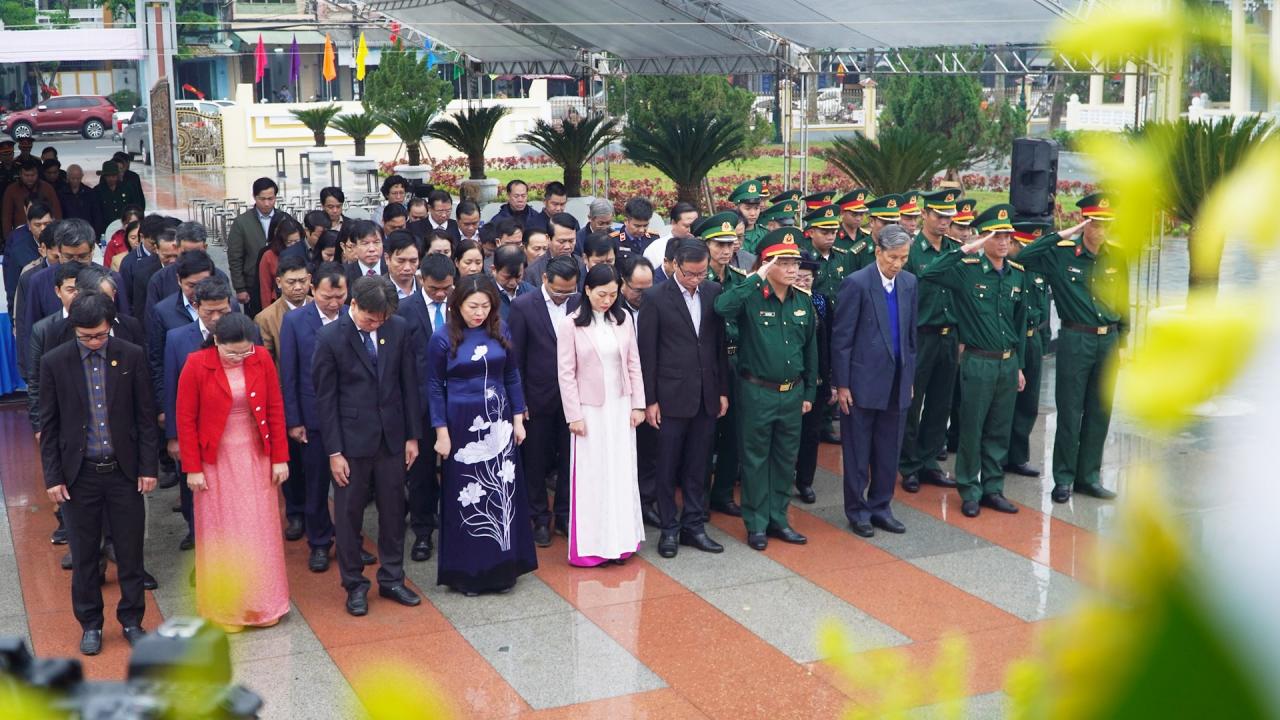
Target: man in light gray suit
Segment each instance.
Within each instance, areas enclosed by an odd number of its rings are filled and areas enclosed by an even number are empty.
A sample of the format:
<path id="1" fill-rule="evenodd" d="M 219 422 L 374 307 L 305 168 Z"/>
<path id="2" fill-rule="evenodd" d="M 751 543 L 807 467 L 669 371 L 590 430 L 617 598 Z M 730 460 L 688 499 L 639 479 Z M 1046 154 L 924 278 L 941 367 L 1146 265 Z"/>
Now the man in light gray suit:
<path id="1" fill-rule="evenodd" d="M 892 533 L 906 532 L 903 524 L 894 518 L 890 508 L 907 410 L 911 401 L 916 354 L 917 278 L 902 270 L 908 258 L 911 236 L 896 223 L 885 228 L 876 242 L 875 262 L 849 276 L 842 283 L 837 297 L 831 340 L 833 382 L 839 402 L 844 474 L 845 513 L 855 533 L 863 537 L 873 537 L 875 526 Z"/>

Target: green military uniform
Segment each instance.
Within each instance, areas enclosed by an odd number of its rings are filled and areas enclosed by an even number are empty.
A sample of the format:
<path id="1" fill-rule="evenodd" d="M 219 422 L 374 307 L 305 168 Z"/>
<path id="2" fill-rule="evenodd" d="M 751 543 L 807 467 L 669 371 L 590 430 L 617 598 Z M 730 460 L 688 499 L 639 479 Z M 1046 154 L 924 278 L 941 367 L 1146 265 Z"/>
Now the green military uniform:
<path id="1" fill-rule="evenodd" d="M 778 223 L 779 227 L 786 226 L 792 226 L 796 224 L 796 218 L 801 202 L 797 199 L 790 199 L 772 205 L 762 212 L 758 220 L 758 225 L 765 227 L 774 222 Z"/>
<path id="2" fill-rule="evenodd" d="M 748 534 L 790 529 L 787 513 L 795 472 L 804 402 L 814 403 L 818 371 L 816 317 L 810 295 L 792 288 L 781 299 L 768 282 L 754 274 L 741 283 L 720 293 L 715 302 L 715 311 L 728 321 L 737 321 L 740 345 L 738 350 L 740 455 L 742 459 L 742 512 Z M 761 257 L 764 261 L 779 257 L 800 258 L 798 228 L 783 228 L 766 235 Z"/>
<path id="3" fill-rule="evenodd" d="M 1066 502 L 1072 489 L 1101 497 L 1112 497 L 1112 493 L 1101 488 L 1100 475 L 1103 449 L 1110 422 L 1112 397 L 1103 377 L 1104 368 L 1127 330 L 1129 271 L 1123 255 L 1102 243 L 1096 254 L 1088 249 L 1082 236 L 1068 241 L 1051 232 L 1020 250 L 1019 261 L 1031 271 L 1042 273 L 1051 286 L 1055 305 L 1062 327 L 1057 349 L 1055 399 L 1058 416 L 1053 457 L 1054 501 Z M 1109 198 L 1099 192 L 1079 200 L 1083 215 L 1097 223 L 1113 219 Z"/>
<path id="4" fill-rule="evenodd" d="M 799 190 L 792 189 L 790 190 L 785 190 L 776 194 L 769 198 L 769 202 L 771 206 L 780 203 L 790 201 L 800 201 L 802 198 L 802 192 Z"/>
<path id="5" fill-rule="evenodd" d="M 946 440 L 946 450 L 955 452 L 958 440 L 960 393 L 962 391 L 958 382 L 954 386 L 952 403 Z M 951 226 L 968 228 L 976 217 L 976 200 L 963 198 L 956 202 L 956 214 L 952 218 Z"/>
<path id="6" fill-rule="evenodd" d="M 741 183 L 729 196 L 728 200 L 738 206 L 745 204 L 759 206 L 766 196 L 763 182 L 758 178 Z M 742 243 L 742 247 L 745 251 L 755 254 L 761 240 L 767 232 L 763 223 L 757 218 L 755 225 L 745 229 Z"/>
<path id="7" fill-rule="evenodd" d="M 853 270 L 847 252 L 835 246 L 825 255 L 817 251 L 807 236 L 801 248 L 811 255 L 818 267 L 813 282 L 812 293 L 822 295 L 827 299 L 828 307 L 833 307 L 842 282 Z M 806 233 L 815 227 L 830 230 L 837 228 L 840 222 L 840 209 L 834 204 L 815 210 L 804 217 Z"/>
<path id="8" fill-rule="evenodd" d="M 1026 349 L 1024 355 L 1023 373 L 1026 385 L 1016 398 L 1008 455 L 1004 469 L 1031 476 L 1037 475 L 1030 466 L 1030 437 L 1039 413 L 1040 389 L 1044 354 L 1047 350 L 1047 332 L 1049 328 L 1049 283 L 1041 273 L 1028 272 L 1024 299 L 1027 305 Z M 1049 222 L 1024 221 L 1013 223 L 1015 241 L 1021 245 L 1029 244 L 1053 228 Z M 1010 257 L 1017 260 L 1017 255 L 1012 253 Z"/>
<path id="9" fill-rule="evenodd" d="M 709 506 L 715 511 L 732 507 L 734 488 L 740 477 L 738 435 L 736 426 L 738 389 L 737 362 L 738 340 L 738 328 L 736 320 L 730 319 L 725 322 L 725 334 L 728 358 L 731 370 L 729 381 L 729 409 L 723 417 L 717 419 L 714 462 L 708 461 Z M 699 224 L 699 236 L 707 243 L 715 242 L 732 244 L 736 239 L 737 212 L 729 211 L 710 216 Z M 706 278 L 722 285 L 724 292 L 746 281 L 746 272 L 727 264 L 719 275 L 709 262 Z"/>
<path id="10" fill-rule="evenodd" d="M 821 191 L 813 193 L 802 198 L 804 213 L 810 212 L 834 203 L 835 191 Z"/>
<path id="11" fill-rule="evenodd" d="M 1026 339 L 1026 273 L 1020 264 L 1004 258 L 1001 270 L 985 255 L 966 255 L 956 246 L 931 262 L 919 278 L 952 289 L 959 337 L 965 348 L 960 361 L 961 395 L 959 441 L 955 465 L 956 481 L 962 500 L 970 503 L 1003 493 L 1003 472 Z M 978 218 L 979 232 L 1012 233 L 1012 205 L 995 205 Z"/>
<path id="12" fill-rule="evenodd" d="M 120 174 L 118 166 L 114 161 L 104 161 L 99 172 L 100 180 L 94 191 L 101 210 L 101 216 L 105 222 L 120 218 L 125 207 L 132 203 L 133 198 L 130 190 L 125 184 Z M 114 190 L 108 187 L 105 178 L 113 175 L 120 178 Z"/>
<path id="13" fill-rule="evenodd" d="M 851 213 L 856 220 L 857 229 L 852 233 L 846 230 L 843 222 L 837 232 L 835 246 L 845 251 L 850 257 L 850 273 L 863 268 L 874 262 L 874 242 L 869 232 L 862 228 L 862 220 L 867 211 L 867 202 L 871 197 L 870 190 L 858 187 L 835 201 L 842 213 Z"/>
<path id="14" fill-rule="evenodd" d="M 944 284 L 923 279 L 924 274 L 930 265 L 945 253 L 959 247 L 959 243 L 944 236 L 936 250 L 921 231 L 912 243 L 905 269 L 921 278 L 918 289 L 917 354 L 913 386 L 914 390 L 901 450 L 899 470 L 904 480 L 904 488 L 914 492 L 921 481 L 948 487 L 953 486 L 939 467 L 937 456 L 945 450 L 945 432 L 958 369 L 958 342 L 950 289 Z"/>

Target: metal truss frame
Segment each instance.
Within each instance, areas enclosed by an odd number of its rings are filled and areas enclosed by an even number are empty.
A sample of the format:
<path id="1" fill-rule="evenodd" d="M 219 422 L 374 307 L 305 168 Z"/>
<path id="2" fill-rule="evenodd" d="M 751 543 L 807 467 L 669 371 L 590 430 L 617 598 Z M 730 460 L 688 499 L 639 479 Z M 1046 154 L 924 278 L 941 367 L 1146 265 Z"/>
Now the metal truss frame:
<path id="1" fill-rule="evenodd" d="M 806 55 L 816 73 L 848 73 L 879 75 L 984 74 L 1019 76 L 1032 75 L 1076 75 L 1085 74 L 1136 75 L 1153 72 L 1160 73 L 1161 69 L 1146 58 L 1131 58 L 1132 68 L 1125 62 L 1106 63 L 1093 58 L 1067 55 L 1048 45 L 1010 45 L 1006 46 L 982 46 L 960 50 L 926 50 L 922 56 L 919 49 L 895 49 L 839 50 L 813 52 Z M 904 53 L 917 55 L 909 63 Z"/>

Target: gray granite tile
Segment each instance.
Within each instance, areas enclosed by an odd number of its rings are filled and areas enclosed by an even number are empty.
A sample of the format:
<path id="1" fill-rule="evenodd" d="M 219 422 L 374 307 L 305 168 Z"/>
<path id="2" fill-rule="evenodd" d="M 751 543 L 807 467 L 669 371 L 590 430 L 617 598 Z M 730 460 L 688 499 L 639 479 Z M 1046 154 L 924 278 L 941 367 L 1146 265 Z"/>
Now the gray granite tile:
<path id="1" fill-rule="evenodd" d="M 1067 611 L 1079 596 L 1080 586 L 1071 578 L 1033 561 L 1000 547 L 990 547 L 908 560 L 913 564 L 971 594 L 1027 621 L 1035 621 L 1060 615 Z"/>
<path id="2" fill-rule="evenodd" d="M 954 712 L 955 708 L 949 703 L 941 703 L 912 709 L 904 715 L 910 720 L 945 720 L 956 717 L 961 717 L 970 720 L 998 720 L 1005 717 L 1008 698 L 1003 692 L 994 692 L 961 699 L 956 702 L 960 709 L 958 714 Z"/>
<path id="3" fill-rule="evenodd" d="M 7 512 L 1 505 L 0 507 L 0 556 L 13 556 L 15 552 L 12 537 L 11 528 Z"/>
<path id="4" fill-rule="evenodd" d="M 992 546 L 988 542 L 974 535 L 906 505 L 895 502 L 892 509 L 896 518 L 908 528 L 905 534 L 895 534 L 877 530 L 875 536 L 865 541 L 881 548 L 902 559 L 909 559 Z M 818 509 L 815 514 L 840 529 L 851 532 L 842 507 Z"/>
<path id="5" fill-rule="evenodd" d="M 260 695 L 265 702 L 261 717 L 267 720 L 341 720 L 361 715 L 349 685 L 328 654 L 322 650 L 311 652 L 253 660 L 236 664 L 234 668 L 234 680 Z"/>
<path id="6" fill-rule="evenodd" d="M 325 652 L 323 646 L 296 607 L 291 604 L 290 612 L 282 618 L 277 625 L 267 628 L 247 628 L 243 631 L 229 636 L 233 664 L 239 664 L 259 660 L 319 652 Z"/>
<path id="7" fill-rule="evenodd" d="M 476 597 L 468 597 L 447 587 L 436 584 L 437 568 L 434 556 L 431 561 L 420 563 L 411 561 L 406 550 L 405 572 L 407 577 L 422 591 L 426 598 L 455 626 L 461 628 L 566 612 L 573 606 L 531 573 L 522 576 L 510 592 L 502 594 L 482 594 Z"/>
<path id="8" fill-rule="evenodd" d="M 824 622 L 834 620 L 843 626 L 859 651 L 902 645 L 910 642 L 907 637 L 862 612 L 803 578 L 793 577 L 703 591 L 699 595 L 743 626 L 799 663 L 813 662 L 822 659 L 817 644 L 818 627 Z"/>
<path id="9" fill-rule="evenodd" d="M 28 622 L 25 614 L 19 613 L 0 615 L 0 637 L 14 636 L 18 636 L 22 638 L 26 641 L 28 649 L 32 648 Z"/>
<path id="10" fill-rule="evenodd" d="M 26 612 L 21 589 L 20 577 L 18 573 L 16 560 L 13 555 L 0 555 L 0 615 L 6 615 Z"/>
<path id="11" fill-rule="evenodd" d="M 641 555 L 654 564 L 663 572 L 689 589 L 696 591 L 740 585 L 793 576 L 790 570 L 714 527 L 707 524 L 707 533 L 725 548 L 724 552 L 716 554 L 701 552 L 689 547 L 682 547 L 675 558 L 662 558 L 657 552 L 659 532 L 647 527 L 647 539 L 641 550 Z"/>
<path id="12" fill-rule="evenodd" d="M 534 709 L 556 707 L 662 688 L 666 684 L 578 611 L 570 611 L 557 614 L 464 628 L 460 631 L 471 644 Z"/>

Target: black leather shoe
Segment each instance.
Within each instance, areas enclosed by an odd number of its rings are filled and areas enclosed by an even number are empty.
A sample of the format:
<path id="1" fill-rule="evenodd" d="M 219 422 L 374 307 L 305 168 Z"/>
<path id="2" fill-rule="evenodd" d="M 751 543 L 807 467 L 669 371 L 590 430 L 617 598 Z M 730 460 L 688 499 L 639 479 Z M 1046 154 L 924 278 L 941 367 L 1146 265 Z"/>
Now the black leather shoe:
<path id="1" fill-rule="evenodd" d="M 97 655 L 101 652 L 102 642 L 102 629 L 94 629 L 92 630 L 84 630 L 80 644 L 80 651 L 83 655 L 92 656 Z"/>
<path id="2" fill-rule="evenodd" d="M 128 644 L 132 647 L 142 638 L 146 636 L 146 632 L 141 626 L 129 626 L 123 628 L 123 635 Z"/>
<path id="3" fill-rule="evenodd" d="M 533 537 L 535 545 L 539 547 L 549 547 L 551 544 L 551 536 L 549 527 L 545 525 L 538 525 L 534 527 Z"/>
<path id="4" fill-rule="evenodd" d="M 1096 498 L 1106 500 L 1115 499 L 1116 493 L 1105 488 L 1099 484 L 1085 484 L 1079 483 L 1074 486 L 1074 492 L 1080 494 L 1087 495 Z"/>
<path id="5" fill-rule="evenodd" d="M 841 444 L 841 438 L 839 434 L 829 429 L 825 429 L 820 436 L 821 442 L 829 444 Z"/>
<path id="6" fill-rule="evenodd" d="M 790 544 L 807 544 L 807 538 L 789 527 L 783 527 L 769 526 L 765 534 L 770 537 L 776 538 Z"/>
<path id="7" fill-rule="evenodd" d="M 419 595 L 402 584 L 391 586 L 379 586 L 379 596 L 387 598 L 406 606 L 412 607 L 421 604 L 421 599 Z"/>
<path id="8" fill-rule="evenodd" d="M 978 501 L 972 500 L 966 500 L 962 502 L 961 511 L 964 516 L 971 518 L 979 517 L 980 512 L 980 505 Z"/>
<path id="9" fill-rule="evenodd" d="M 798 498 L 805 504 L 812 504 L 816 503 L 816 494 L 812 487 L 805 487 L 803 488 L 798 488 L 797 493 Z"/>
<path id="10" fill-rule="evenodd" d="M 956 488 L 957 484 L 948 474 L 940 470 L 923 469 L 918 473 L 918 477 L 921 482 L 945 488 Z"/>
<path id="11" fill-rule="evenodd" d="M 747 532 L 747 542 L 748 546 L 757 551 L 762 551 L 766 549 L 768 544 L 768 540 L 766 534 L 761 532 Z"/>
<path id="12" fill-rule="evenodd" d="M 1063 504 L 1071 500 L 1072 490 L 1071 486 L 1065 485 L 1055 485 L 1055 486 L 1051 493 L 1051 498 L 1054 503 Z"/>
<path id="13" fill-rule="evenodd" d="M 981 505 L 1003 513 L 1012 514 L 1016 514 L 1019 510 L 1017 506 L 1002 495 L 997 493 L 984 495 L 980 501 Z"/>
<path id="14" fill-rule="evenodd" d="M 289 517 L 287 526 L 284 532 L 284 538 L 288 541 L 296 541 L 302 538 L 304 533 L 303 520 L 301 516 Z"/>
<path id="15" fill-rule="evenodd" d="M 363 565 L 370 566 L 378 563 L 378 558 L 374 555 L 362 549 L 361 552 L 361 561 Z"/>
<path id="16" fill-rule="evenodd" d="M 145 590 L 156 590 L 158 587 L 158 582 L 154 576 L 143 569 L 142 576 L 143 574 L 143 586 Z"/>
<path id="17" fill-rule="evenodd" d="M 873 526 L 894 534 L 901 534 L 906 532 L 906 526 L 891 515 L 873 515 L 870 522 Z"/>
<path id="18" fill-rule="evenodd" d="M 418 562 L 428 561 L 431 558 L 434 548 L 430 535 L 418 537 L 411 548 L 411 560 Z"/>
<path id="19" fill-rule="evenodd" d="M 692 547 L 701 551 L 711 553 L 720 553 L 724 550 L 723 546 L 714 540 L 705 532 L 694 533 L 685 531 L 681 531 L 679 535 L 679 544 Z"/>
<path id="20" fill-rule="evenodd" d="M 864 538 L 869 538 L 874 537 L 875 533 L 874 528 L 869 522 L 855 522 L 850 524 L 852 531 L 857 535 Z"/>
<path id="21" fill-rule="evenodd" d="M 658 551 L 660 556 L 664 558 L 672 558 L 677 555 L 679 546 L 676 535 L 663 533 L 660 537 L 658 544 Z"/>
<path id="22" fill-rule="evenodd" d="M 328 570 L 330 564 L 329 551 L 329 547 L 312 547 L 310 553 L 308 563 L 309 570 L 316 573 L 322 573 Z"/>
<path id="23" fill-rule="evenodd" d="M 734 517 L 742 517 L 742 511 L 739 504 L 731 500 L 726 503 L 720 504 L 713 504 L 710 510 Z"/>
<path id="24" fill-rule="evenodd" d="M 903 477 L 902 486 L 905 491 L 911 493 L 919 493 L 920 483 L 917 474 L 912 474 L 907 476 Z"/>
<path id="25" fill-rule="evenodd" d="M 642 516 L 643 524 L 655 528 L 660 528 L 662 524 L 661 520 L 655 508 L 649 505 L 644 505 L 642 508 Z"/>
<path id="26" fill-rule="evenodd" d="M 64 524 L 60 521 L 58 527 L 51 533 L 50 542 L 55 545 L 64 545 L 68 544 L 68 538 L 69 534 Z"/>
<path id="27" fill-rule="evenodd" d="M 1005 465 L 1003 469 L 1005 472 L 1026 477 L 1039 477 L 1041 474 L 1041 470 L 1033 466 L 1028 463 L 1024 462 L 1025 463 Z"/>
<path id="28" fill-rule="evenodd" d="M 191 551 L 195 546 L 195 541 L 193 535 L 187 534 L 179 544 L 179 551 Z"/>
<path id="29" fill-rule="evenodd" d="M 366 615 L 368 611 L 367 598 L 367 588 L 361 587 L 348 591 L 348 596 L 346 602 L 346 611 L 353 616 L 362 616 Z"/>
<path id="30" fill-rule="evenodd" d="M 71 570 L 73 566 L 72 556 L 69 550 L 62 557 L 60 561 L 60 565 L 61 569 L 66 570 Z"/>

